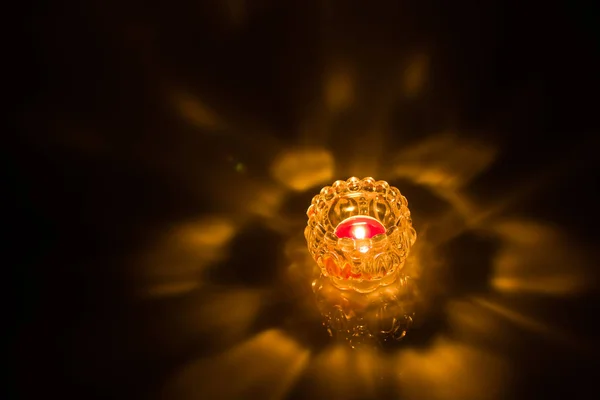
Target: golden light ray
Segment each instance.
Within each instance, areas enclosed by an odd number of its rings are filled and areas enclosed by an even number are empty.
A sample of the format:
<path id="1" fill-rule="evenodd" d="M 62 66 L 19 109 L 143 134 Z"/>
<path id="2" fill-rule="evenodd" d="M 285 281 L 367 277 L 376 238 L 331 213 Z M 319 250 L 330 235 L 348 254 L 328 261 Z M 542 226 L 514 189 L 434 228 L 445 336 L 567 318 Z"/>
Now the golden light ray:
<path id="1" fill-rule="evenodd" d="M 424 221 L 424 229 L 429 229 L 429 238 L 433 245 L 439 245 L 457 236 L 469 228 L 480 227 L 478 216 L 482 213 L 474 203 L 462 191 L 472 179 L 485 170 L 492 162 L 496 154 L 495 148 L 473 140 L 464 139 L 450 133 L 443 133 L 422 141 L 400 153 L 395 160 L 394 175 L 426 187 L 439 198 L 445 200 L 451 207 L 450 211 L 442 216 L 430 221 Z"/>
<path id="2" fill-rule="evenodd" d="M 586 290 L 590 283 L 586 277 L 582 255 L 582 251 L 574 251 L 578 245 L 569 241 L 567 237 L 552 227 L 531 221 L 513 220 L 506 220 L 497 223 L 490 228 L 501 238 L 502 248 L 499 254 L 494 261 L 494 273 L 491 283 L 494 288 L 501 292 L 535 293 L 561 296 L 578 294 Z"/>
<path id="3" fill-rule="evenodd" d="M 209 343 L 211 349 L 218 350 L 232 345 L 247 337 L 248 331 L 258 314 L 260 309 L 264 304 L 266 292 L 254 289 L 231 289 L 206 285 L 201 289 L 175 299 L 170 299 L 170 308 L 158 308 L 152 316 L 150 327 L 146 330 L 146 335 L 151 338 L 152 351 L 159 349 L 168 355 L 177 354 L 191 346 L 196 346 L 199 340 Z"/>
<path id="4" fill-rule="evenodd" d="M 436 226 L 430 237 L 438 244 L 457 236 L 469 228 L 486 229 L 503 212 L 513 204 L 539 191 L 556 180 L 564 171 L 577 166 L 576 161 L 589 155 L 589 146 L 579 145 L 561 161 L 537 171 L 510 191 L 490 204 L 483 206 L 476 204 L 460 190 L 470 181 L 487 167 L 494 159 L 496 152 L 492 147 L 484 146 L 477 142 L 457 139 L 454 135 L 444 134 L 423 141 L 401 153 L 397 159 L 396 176 L 408 179 L 416 183 L 427 186 L 432 192 L 449 203 L 453 207 L 446 215 L 430 223 Z"/>
<path id="5" fill-rule="evenodd" d="M 587 343 L 563 330 L 555 326 L 552 326 L 536 319 L 513 310 L 494 301 L 479 297 L 473 299 L 473 301 L 485 309 L 493 313 L 502 317 L 506 320 L 514 324 L 531 332 L 538 334 L 542 337 L 556 342 L 567 348 L 581 352 L 598 351 L 597 346 Z"/>
<path id="6" fill-rule="evenodd" d="M 355 95 L 355 75 L 345 63 L 344 67 L 340 66 L 331 71 L 325 79 L 324 92 L 325 104 L 331 114 L 335 114 L 347 108 L 353 104 Z"/>
<path id="7" fill-rule="evenodd" d="M 138 295 L 142 297 L 160 297 L 184 294 L 198 287 L 201 283 L 201 271 L 208 265 L 222 259 L 226 256 L 225 247 L 234 235 L 238 227 L 230 220 L 223 217 L 211 216 L 192 222 L 184 223 L 165 233 L 161 239 L 132 263 L 132 270 L 137 286 L 136 290 Z"/>
<path id="8" fill-rule="evenodd" d="M 598 147 L 595 145 L 596 137 L 592 139 L 581 141 L 566 149 L 564 154 L 560 159 L 555 159 L 532 172 L 525 175 L 522 180 L 515 184 L 512 189 L 503 196 L 496 199 L 490 204 L 476 211 L 472 217 L 472 221 L 480 224 L 495 218 L 513 205 L 541 191 L 551 185 L 565 179 L 565 172 L 572 174 L 581 169 L 587 168 L 586 161 L 596 156 L 595 149 Z"/>
<path id="9" fill-rule="evenodd" d="M 279 183 L 266 179 L 257 179 L 250 177 L 232 175 L 231 179 L 224 181 L 216 181 L 204 182 L 214 187 L 212 199 L 218 203 L 222 209 L 228 210 L 228 215 L 230 219 L 235 221 L 236 227 L 238 231 L 248 224 L 259 218 L 263 220 L 277 232 L 287 227 L 286 221 L 281 212 L 281 207 L 289 194 L 290 190 Z M 222 188 L 228 185 L 235 185 L 235 196 L 229 191 Z"/>
<path id="10" fill-rule="evenodd" d="M 184 120 L 197 127 L 207 129 L 215 129 L 223 127 L 223 123 L 217 114 L 209 106 L 205 104 L 197 97 L 183 91 L 175 91 L 170 95 L 174 106 Z"/>
<path id="11" fill-rule="evenodd" d="M 402 83 L 403 93 L 408 97 L 413 98 L 419 95 L 423 90 L 427 82 L 427 76 L 428 76 L 430 60 L 428 55 L 423 53 L 413 55 L 404 71 L 403 70 Z"/>
<path id="12" fill-rule="evenodd" d="M 419 233 L 418 239 L 413 246 L 404 266 L 404 272 L 418 283 L 414 286 L 416 290 L 415 297 L 421 305 L 423 311 L 426 311 L 431 306 L 430 301 L 433 293 L 444 293 L 446 282 L 438 278 L 445 265 L 443 261 L 439 256 L 437 252 L 437 244 L 431 241 L 427 230 Z M 426 275 L 423 271 L 427 271 Z"/>
<path id="13" fill-rule="evenodd" d="M 426 400 L 469 399 L 477 400 L 484 399 L 497 399 L 502 397 L 502 391 L 508 371 L 506 363 L 500 356 L 445 337 L 439 337 L 427 350 L 419 350 L 409 349 L 400 352 L 395 361 L 399 390 L 403 398 L 418 400 Z"/>
<path id="14" fill-rule="evenodd" d="M 280 208 L 289 192 L 289 189 L 276 182 L 265 179 L 255 179 L 251 177 L 236 175 L 232 173 L 231 179 L 224 181 L 210 180 L 205 180 L 204 184 L 213 186 L 212 200 L 217 202 L 222 209 L 226 209 L 230 218 L 236 222 L 236 226 L 239 230 L 248 223 L 258 217 L 271 221 L 275 220 L 281 216 Z M 235 185 L 235 196 L 231 192 L 223 189 L 226 185 Z M 285 221 L 279 221 L 283 225 Z"/>
<path id="15" fill-rule="evenodd" d="M 220 134 L 211 136 L 214 140 L 213 144 L 215 152 L 224 151 L 232 152 L 236 149 L 246 153 L 250 150 L 256 158 L 271 158 L 281 150 L 285 144 L 274 134 L 269 126 L 255 116 L 247 113 L 244 109 L 236 107 L 232 104 L 226 104 L 214 101 L 211 105 L 208 99 L 182 88 L 183 84 L 173 81 L 165 84 L 164 95 L 168 107 L 172 108 L 184 122 L 203 131 Z M 198 180 L 198 172 L 205 171 L 207 166 L 202 163 L 203 158 L 192 158 L 197 156 L 197 152 L 186 153 L 194 149 L 200 150 L 198 141 L 193 137 L 182 137 L 184 145 L 188 141 L 189 147 L 181 146 L 180 153 L 166 159 L 166 164 L 160 166 L 169 170 L 173 168 L 172 164 L 184 161 L 177 173 L 185 175 L 191 174 Z M 164 148 L 159 148 L 161 157 L 165 157 Z M 180 160 L 177 156 L 185 155 L 184 160 Z M 234 129 L 242 125 L 244 129 Z"/>
<path id="16" fill-rule="evenodd" d="M 258 314 L 259 309 L 262 305 L 265 293 L 257 290 L 245 289 L 225 290 L 218 288 L 204 290 L 211 294 L 201 299 L 202 301 L 194 305 L 190 304 L 190 313 L 188 316 L 190 323 L 198 327 L 197 331 L 201 330 L 212 331 L 226 337 L 230 335 L 237 336 L 236 332 L 245 333 L 247 329 Z"/>
<path id="17" fill-rule="evenodd" d="M 448 317 L 448 323 L 454 337 L 458 338 L 465 343 L 477 344 L 483 342 L 487 344 L 493 343 L 496 346 L 508 343 L 515 338 L 506 328 L 506 324 L 501 323 L 502 321 L 471 299 L 462 299 L 449 301 L 446 308 L 446 314 Z"/>
<path id="18" fill-rule="evenodd" d="M 282 152 L 274 161 L 271 168 L 271 174 L 274 179 L 289 189 L 296 191 L 303 191 L 307 189 L 332 180 L 335 168 L 335 162 L 330 152 L 322 148 L 300 148 L 302 149 L 289 150 Z"/>
<path id="19" fill-rule="evenodd" d="M 363 398 L 370 398 L 374 395 L 381 377 L 385 374 L 387 369 L 385 359 L 368 349 L 351 350 L 346 346 L 338 344 L 329 347 L 313 359 L 310 367 L 307 372 L 308 386 L 307 397 L 314 398 L 352 399 Z"/>
<path id="20" fill-rule="evenodd" d="M 299 143 L 305 145 L 324 146 L 332 133 L 332 127 L 337 115 L 347 108 L 351 107 L 354 100 L 355 81 L 351 65 L 347 62 L 338 62 L 330 62 L 321 76 L 321 97 L 310 108 L 300 121 L 298 130 L 299 134 Z"/>
<path id="21" fill-rule="evenodd" d="M 390 131 L 389 125 L 395 104 L 400 96 L 398 92 L 398 84 L 395 79 L 390 82 L 384 82 L 377 92 L 376 98 L 363 105 L 370 116 L 370 122 L 367 128 L 355 135 L 348 157 L 353 162 L 345 166 L 346 170 L 338 171 L 342 176 L 379 176 L 383 168 L 382 158 L 386 149 L 385 134 Z M 430 57 L 425 53 L 421 53 L 410 61 L 405 75 L 401 78 L 401 86 L 416 95 L 416 91 L 420 91 L 425 84 L 426 80 L 427 61 Z M 392 170 L 392 174 L 387 168 L 384 170 L 387 180 L 389 175 L 398 176 L 396 170 Z M 403 132 L 394 132 L 395 136 Z"/>
<path id="22" fill-rule="evenodd" d="M 490 146 L 477 141 L 464 139 L 450 133 L 444 133 L 426 139 L 417 144 L 402 151 L 395 160 L 394 167 L 395 176 L 408 179 L 416 183 L 438 190 L 453 192 L 463 187 L 473 178 L 484 170 L 493 160 L 495 156 L 495 150 Z"/>
<path id="23" fill-rule="evenodd" d="M 280 208 L 288 191 L 279 185 L 267 183 L 266 182 L 261 185 L 257 185 L 254 181 L 252 185 L 253 187 L 261 189 L 252 191 L 252 195 L 248 200 L 246 204 L 246 210 L 254 215 L 273 220 L 280 214 Z"/>
<path id="24" fill-rule="evenodd" d="M 366 348 L 355 352 L 356 368 L 356 377 L 360 380 L 361 384 L 362 390 L 367 398 L 375 398 L 377 393 L 378 388 L 381 383 L 382 378 L 386 377 L 387 369 L 386 371 L 387 360 L 379 354 Z"/>
<path id="25" fill-rule="evenodd" d="M 537 340 L 552 341 L 570 350 L 587 351 L 592 347 L 577 341 L 565 331 L 549 324 L 531 318 L 517 311 L 522 305 L 519 300 L 513 299 L 511 308 L 498 304 L 507 299 L 497 295 L 491 296 L 470 296 L 463 299 L 450 301 L 447 305 L 446 312 L 453 337 L 465 343 L 485 348 L 491 348 L 502 354 L 519 352 L 523 346 L 527 346 L 528 340 L 523 340 L 523 330 L 533 333 Z M 490 297 L 499 298 L 499 301 L 491 301 Z"/>
<path id="26" fill-rule="evenodd" d="M 435 247 L 447 242 L 462 233 L 467 229 L 472 226 L 469 221 L 466 220 L 464 214 L 453 208 L 452 209 L 440 216 L 438 216 L 432 219 L 424 219 L 421 223 L 421 228 L 419 234 L 420 242 L 428 241 L 429 245 Z"/>
<path id="27" fill-rule="evenodd" d="M 177 373 L 165 388 L 163 398 L 177 400 L 206 398 L 207 399 L 226 399 L 255 398 L 277 400 L 284 398 L 286 394 L 305 368 L 310 358 L 310 352 L 300 346 L 281 331 L 275 330 L 268 330 L 259 334 L 228 351 L 218 356 L 192 362 Z"/>

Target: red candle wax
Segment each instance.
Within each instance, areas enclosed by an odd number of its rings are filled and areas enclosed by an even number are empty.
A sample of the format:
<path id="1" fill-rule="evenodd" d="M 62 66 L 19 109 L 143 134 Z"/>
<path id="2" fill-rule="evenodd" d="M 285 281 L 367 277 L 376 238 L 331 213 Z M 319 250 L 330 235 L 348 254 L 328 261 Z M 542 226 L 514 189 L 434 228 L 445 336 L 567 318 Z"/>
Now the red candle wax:
<path id="1" fill-rule="evenodd" d="M 376 219 L 372 217 L 362 215 L 358 215 L 346 219 L 337 226 L 334 232 L 338 238 L 365 239 L 369 239 L 379 234 L 382 234 L 386 232 L 385 227 Z"/>

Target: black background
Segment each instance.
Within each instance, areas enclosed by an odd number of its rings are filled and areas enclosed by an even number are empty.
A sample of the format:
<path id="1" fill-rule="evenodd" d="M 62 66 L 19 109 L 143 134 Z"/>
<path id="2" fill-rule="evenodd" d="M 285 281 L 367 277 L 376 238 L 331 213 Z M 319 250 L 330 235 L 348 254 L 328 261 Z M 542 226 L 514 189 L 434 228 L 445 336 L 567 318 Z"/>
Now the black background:
<path id="1" fill-rule="evenodd" d="M 330 150 L 342 176 L 373 121 L 397 71 L 416 51 L 430 54 L 430 77 L 424 94 L 416 100 L 398 99 L 385 116 L 383 167 L 400 150 L 446 129 L 501 149 L 493 164 L 467 185 L 466 192 L 484 203 L 507 195 L 516 187 L 536 187 L 510 207 L 512 213 L 547 222 L 584 247 L 593 250 L 598 238 L 596 190 L 598 163 L 596 64 L 598 41 L 593 29 L 593 8 L 571 2 L 560 5 L 513 2 L 438 2 L 248 1 L 243 21 L 235 29 L 228 26 L 226 1 L 188 2 L 56 2 L 34 6 L 26 12 L 18 70 L 14 77 L 18 138 L 5 158 L 9 187 L 7 268 L 15 279 L 9 308 L 15 317 L 12 393 L 18 398 L 37 398 L 42 394 L 71 398 L 154 398 L 164 378 L 185 361 L 211 351 L 205 340 L 186 348 L 165 349 L 154 343 L 147 328 L 154 315 L 177 313 L 177 301 L 132 301 L 132 282 L 127 277 L 129 255 L 146 251 L 156 236 L 175 223 L 214 213 L 234 214 L 237 205 L 221 201 L 223 197 L 247 199 L 253 187 L 246 182 L 271 180 L 269 168 L 278 149 L 318 144 Z M 518 367 L 510 398 L 553 396 L 581 398 L 595 394 L 597 345 L 584 356 L 532 335 L 525 350 L 510 355 Z M 231 258 L 212 268 L 211 280 L 226 286 L 263 287 L 276 286 L 285 235 L 260 225 L 237 234 L 229 248 Z M 360 79 L 361 91 L 354 111 L 347 114 L 323 138 L 302 136 L 306 121 L 321 111 L 321 78 L 333 54 L 353 65 Z M 531 309 L 553 326 L 566 326 L 577 340 L 596 342 L 597 295 L 590 290 L 575 297 L 546 299 Z M 464 261 L 453 294 L 474 291 L 489 277 L 476 266 L 485 264 L 490 243 L 467 235 L 445 245 L 447 257 Z M 176 86 L 208 103 L 227 128 L 196 127 L 180 118 L 169 103 L 168 90 Z M 397 181 L 417 217 L 445 207 L 420 185 Z M 317 186 L 287 197 L 284 213 L 301 220 Z M 278 325 L 282 313 L 294 312 L 292 300 L 263 310 L 254 330 Z M 589 282 L 597 281 L 597 265 L 590 259 L 584 271 Z M 318 352 L 327 339 L 305 339 L 304 345 Z M 443 315 L 439 321 L 429 321 L 423 332 L 443 329 Z M 230 157 L 245 164 L 245 172 L 236 174 Z M 301 397 L 303 380 L 289 393 Z M 73 373 L 79 368 L 91 373 Z"/>

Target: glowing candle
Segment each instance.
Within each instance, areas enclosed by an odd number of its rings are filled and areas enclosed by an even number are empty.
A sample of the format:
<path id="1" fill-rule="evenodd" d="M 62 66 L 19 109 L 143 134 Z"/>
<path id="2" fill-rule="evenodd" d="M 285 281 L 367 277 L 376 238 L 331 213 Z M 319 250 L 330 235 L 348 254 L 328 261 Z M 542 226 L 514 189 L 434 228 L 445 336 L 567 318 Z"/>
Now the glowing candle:
<path id="1" fill-rule="evenodd" d="M 370 239 L 375 236 L 381 234 L 385 234 L 386 231 L 384 226 L 376 219 L 372 217 L 362 215 L 358 215 L 346 219 L 337 226 L 334 232 L 338 238 L 365 239 Z"/>
<path id="2" fill-rule="evenodd" d="M 309 219 L 305 234 L 310 253 L 320 267 L 324 276 L 331 278 L 333 284 L 342 289 L 352 289 L 362 292 L 368 292 L 389 284 L 395 281 L 416 238 L 406 201 L 397 188 L 391 187 L 384 181 L 376 181 L 372 178 L 360 179 L 353 177 L 345 181 L 335 181 L 333 185 L 324 187 L 319 195 L 315 196 L 307 212 Z"/>

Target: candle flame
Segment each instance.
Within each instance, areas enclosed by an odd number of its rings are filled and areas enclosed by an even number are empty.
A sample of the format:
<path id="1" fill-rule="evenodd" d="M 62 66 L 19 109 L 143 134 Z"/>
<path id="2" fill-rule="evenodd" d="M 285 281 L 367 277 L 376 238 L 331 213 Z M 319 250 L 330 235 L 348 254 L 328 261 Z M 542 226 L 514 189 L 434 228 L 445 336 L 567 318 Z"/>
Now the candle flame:
<path id="1" fill-rule="evenodd" d="M 366 235 L 366 231 L 364 226 L 355 226 L 352 231 L 353 235 L 356 239 L 364 239 Z"/>

